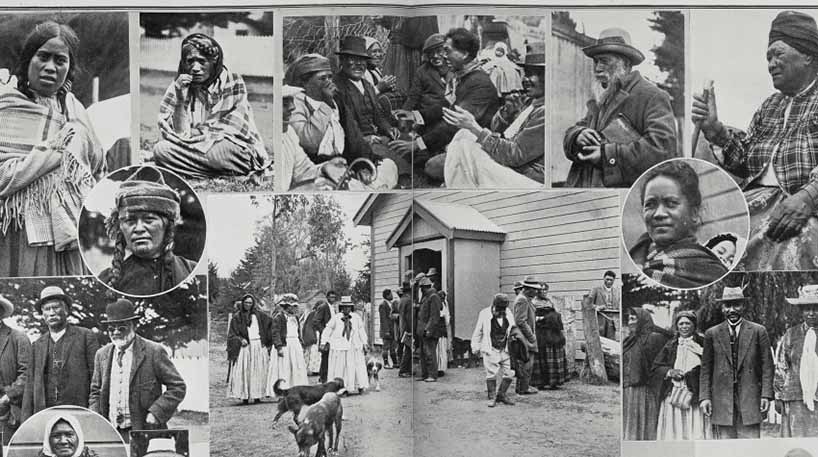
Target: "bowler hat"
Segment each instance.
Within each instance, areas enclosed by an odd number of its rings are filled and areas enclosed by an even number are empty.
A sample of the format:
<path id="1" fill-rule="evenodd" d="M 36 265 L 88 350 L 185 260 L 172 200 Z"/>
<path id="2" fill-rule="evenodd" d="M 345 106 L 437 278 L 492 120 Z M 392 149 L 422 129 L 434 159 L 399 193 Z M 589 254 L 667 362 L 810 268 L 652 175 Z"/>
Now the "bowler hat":
<path id="1" fill-rule="evenodd" d="M 723 292 L 721 298 L 714 300 L 718 302 L 733 301 L 745 301 L 748 299 L 744 296 L 742 287 L 724 287 Z"/>
<path id="2" fill-rule="evenodd" d="M 818 284 L 812 284 L 810 285 L 806 285 L 799 287 L 798 292 L 798 298 L 785 298 L 788 303 L 794 305 L 818 305 Z"/>
<path id="3" fill-rule="evenodd" d="M 12 315 L 14 311 L 14 306 L 11 301 L 0 295 L 0 307 L 2 307 L 2 314 L 0 314 L 0 319 L 8 317 Z"/>
<path id="4" fill-rule="evenodd" d="M 122 298 L 112 303 L 109 303 L 106 307 L 106 320 L 101 321 L 102 324 L 114 323 L 135 320 L 140 318 L 135 312 L 135 305 L 128 299 Z"/>
<path id="5" fill-rule="evenodd" d="M 541 289 L 542 287 L 542 283 L 535 278 L 537 277 L 531 276 L 526 276 L 522 282 L 522 286 L 524 287 L 536 289 Z"/>
<path id="6" fill-rule="evenodd" d="M 623 29 L 614 27 L 606 29 L 601 32 L 595 44 L 583 48 L 582 50 L 587 56 L 592 58 L 597 55 L 604 53 L 612 53 L 621 55 L 625 57 L 634 65 L 640 64 L 645 58 L 641 51 L 632 46 L 630 34 Z"/>
<path id="7" fill-rule="evenodd" d="M 425 41 L 422 50 L 424 54 L 428 51 L 435 49 L 444 45 L 446 39 L 444 34 L 436 33 L 429 36 Z"/>
<path id="8" fill-rule="evenodd" d="M 150 166 L 141 166 L 138 170 L 128 177 L 120 186 L 115 197 L 116 206 L 119 211 L 143 211 L 156 213 L 166 217 L 172 221 L 176 220 L 180 213 L 180 196 L 175 190 L 166 184 L 161 171 L 157 168 Z"/>
<path id="9" fill-rule="evenodd" d="M 338 55 L 350 55 L 362 57 L 367 59 L 371 59 L 367 51 L 366 41 L 364 37 L 358 36 L 347 36 L 341 39 L 339 51 L 334 53 Z"/>
<path id="10" fill-rule="evenodd" d="M 36 304 L 37 311 L 41 313 L 44 302 L 51 299 L 60 299 L 70 308 L 72 304 L 71 298 L 65 294 L 61 288 L 57 286 L 47 286 L 41 291 L 39 299 Z"/>

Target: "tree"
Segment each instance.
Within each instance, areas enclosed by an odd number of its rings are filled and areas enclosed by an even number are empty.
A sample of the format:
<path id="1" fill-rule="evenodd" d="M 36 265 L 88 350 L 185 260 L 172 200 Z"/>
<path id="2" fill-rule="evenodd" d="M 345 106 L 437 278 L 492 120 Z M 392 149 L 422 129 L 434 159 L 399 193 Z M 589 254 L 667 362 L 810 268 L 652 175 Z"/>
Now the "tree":
<path id="1" fill-rule="evenodd" d="M 367 260 L 362 270 L 360 270 L 356 279 L 352 287 L 351 295 L 354 302 L 360 302 L 367 303 L 373 301 L 371 286 L 371 258 L 368 254 L 371 248 L 371 240 L 367 238 L 359 245 L 367 251 Z"/>
<path id="2" fill-rule="evenodd" d="M 685 107 L 684 96 L 685 77 L 684 70 L 685 55 L 684 50 L 684 17 L 681 11 L 660 10 L 654 12 L 654 17 L 649 19 L 650 28 L 664 35 L 662 43 L 651 50 L 655 56 L 655 63 L 658 68 L 667 74 L 665 81 L 657 84 L 671 95 L 674 114 L 677 118 L 683 116 Z"/>
<path id="3" fill-rule="evenodd" d="M 199 24 L 204 24 L 222 28 L 226 28 L 229 22 L 247 23 L 253 25 L 258 22 L 248 18 L 250 12 L 237 12 L 199 13 L 187 12 L 183 14 L 175 13 L 146 13 L 140 14 L 140 25 L 144 28 L 146 37 L 155 38 L 161 38 L 171 36 L 178 36 L 178 29 L 189 29 Z"/>

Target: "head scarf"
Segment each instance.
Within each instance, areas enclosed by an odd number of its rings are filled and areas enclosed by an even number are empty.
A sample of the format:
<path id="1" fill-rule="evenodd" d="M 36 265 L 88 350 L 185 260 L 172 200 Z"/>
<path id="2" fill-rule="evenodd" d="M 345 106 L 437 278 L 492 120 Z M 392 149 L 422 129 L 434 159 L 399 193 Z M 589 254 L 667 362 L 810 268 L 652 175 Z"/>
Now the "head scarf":
<path id="1" fill-rule="evenodd" d="M 782 41 L 804 54 L 812 56 L 818 56 L 818 30 L 815 19 L 811 16 L 800 12 L 792 11 L 783 11 L 773 20 L 769 34 L 768 46 L 777 41 Z"/>
<path id="2" fill-rule="evenodd" d="M 368 52 L 371 47 L 375 44 L 379 44 L 380 46 L 380 42 L 376 39 L 371 37 L 364 37 L 365 47 L 366 51 Z"/>
<path id="3" fill-rule="evenodd" d="M 697 317 L 694 311 L 687 310 L 679 311 L 674 318 L 674 325 L 673 327 L 674 331 L 678 331 L 677 329 L 678 321 L 683 317 L 687 318 L 691 321 L 694 328 L 694 333 L 697 326 Z"/>
<path id="4" fill-rule="evenodd" d="M 223 62 L 223 52 L 221 47 L 213 38 L 201 33 L 195 33 L 187 36 L 182 42 L 181 47 L 181 57 L 178 70 L 178 74 L 185 74 L 185 59 L 191 50 L 196 49 L 213 64 L 213 69 L 207 80 L 201 85 L 206 88 L 213 84 L 219 77 L 224 67 Z"/>
<path id="5" fill-rule="evenodd" d="M 647 338 L 652 333 L 655 326 L 650 312 L 641 308 L 631 308 L 628 314 L 635 314 L 637 319 L 636 329 L 627 336 L 623 343 L 623 352 L 638 342 Z"/>
<path id="6" fill-rule="evenodd" d="M 50 439 L 51 432 L 58 421 L 65 421 L 73 428 L 77 438 L 75 451 L 71 457 L 76 457 L 82 454 L 85 449 L 84 435 L 78 419 L 72 415 L 61 411 L 56 411 L 54 415 L 48 421 L 44 430 L 43 447 L 43 454 L 50 457 L 55 457 L 55 455 L 51 448 Z"/>
<path id="7" fill-rule="evenodd" d="M 508 59 L 508 46 L 503 42 L 498 42 L 494 45 L 494 49 L 495 53 L 498 48 L 502 48 L 504 52 L 502 57 L 499 57 L 495 54 L 494 58 L 503 58 Z"/>

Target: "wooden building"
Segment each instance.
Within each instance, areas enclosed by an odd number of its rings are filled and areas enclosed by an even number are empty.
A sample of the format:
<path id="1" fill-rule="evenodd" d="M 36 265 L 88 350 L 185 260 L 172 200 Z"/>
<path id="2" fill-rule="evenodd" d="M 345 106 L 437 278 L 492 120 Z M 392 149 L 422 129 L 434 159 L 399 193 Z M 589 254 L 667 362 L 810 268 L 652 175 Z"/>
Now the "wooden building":
<path id="1" fill-rule="evenodd" d="M 383 288 L 395 289 L 407 271 L 421 272 L 435 267 L 440 273 L 439 287 L 447 292 L 452 318 L 453 336 L 466 340 L 470 339 L 479 311 L 490 304 L 492 296 L 498 292 L 513 294 L 513 283 L 531 274 L 550 285 L 550 294 L 566 322 L 572 323 L 577 340 L 582 340 L 580 301 L 593 286 L 599 285 L 606 270 L 620 271 L 620 196 L 619 191 L 556 190 L 547 192 L 428 191 L 424 192 L 371 194 L 354 217 L 355 224 L 371 227 L 372 302 L 379 302 Z M 375 322 L 372 328 L 376 333 L 380 323 Z"/>

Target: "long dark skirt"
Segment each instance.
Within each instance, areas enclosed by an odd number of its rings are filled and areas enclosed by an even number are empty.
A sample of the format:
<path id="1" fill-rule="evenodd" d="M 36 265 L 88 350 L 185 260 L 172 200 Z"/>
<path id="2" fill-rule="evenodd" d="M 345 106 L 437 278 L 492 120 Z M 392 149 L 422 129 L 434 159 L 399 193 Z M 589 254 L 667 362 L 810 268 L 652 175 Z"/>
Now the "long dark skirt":
<path id="1" fill-rule="evenodd" d="M 5 235 L 0 234 L 0 277 L 25 277 L 85 275 L 89 274 L 83 263 L 79 250 L 74 249 L 56 253 L 53 246 L 39 246 L 35 247 L 29 246 L 25 228 L 18 229 L 12 223 Z"/>
<path id="2" fill-rule="evenodd" d="M 651 441 L 656 440 L 659 408 L 657 399 L 647 386 L 631 386 L 624 388 L 623 399 L 624 440 L 633 441 L 646 440 Z"/>
<path id="3" fill-rule="evenodd" d="M 569 377 L 568 373 L 565 346 L 560 346 L 540 345 L 538 353 L 534 354 L 535 358 L 532 376 L 532 384 L 541 388 L 561 385 L 568 381 Z"/>

